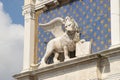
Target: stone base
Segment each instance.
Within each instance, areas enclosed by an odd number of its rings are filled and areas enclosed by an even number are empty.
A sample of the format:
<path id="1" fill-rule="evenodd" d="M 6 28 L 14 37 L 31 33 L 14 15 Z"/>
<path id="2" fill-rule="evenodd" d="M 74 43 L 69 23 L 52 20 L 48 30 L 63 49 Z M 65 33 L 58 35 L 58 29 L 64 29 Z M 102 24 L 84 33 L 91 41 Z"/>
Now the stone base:
<path id="1" fill-rule="evenodd" d="M 43 67 L 39 69 L 34 70 L 22 73 L 14 75 L 14 77 L 18 80 L 120 80 L 120 64 L 119 66 L 120 62 L 120 47 L 116 48 L 100 52 L 96 54 L 92 54 L 87 56 L 82 57 L 78 57 L 72 58 L 72 59 L 68 61 L 55 64 L 51 64 L 45 67 Z"/>

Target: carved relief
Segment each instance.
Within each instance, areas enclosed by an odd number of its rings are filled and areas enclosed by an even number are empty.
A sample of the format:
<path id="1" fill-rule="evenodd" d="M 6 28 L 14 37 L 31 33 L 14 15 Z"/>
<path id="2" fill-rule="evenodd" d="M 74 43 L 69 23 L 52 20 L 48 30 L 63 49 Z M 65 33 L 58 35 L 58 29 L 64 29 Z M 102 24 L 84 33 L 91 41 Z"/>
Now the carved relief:
<path id="1" fill-rule="evenodd" d="M 34 5 L 30 4 L 25 6 L 24 5 L 22 15 L 26 15 L 25 18 L 26 19 L 31 19 L 29 18 L 34 19 L 35 19 L 35 14 Z"/>
<path id="2" fill-rule="evenodd" d="M 56 38 L 53 39 L 48 42 L 46 52 L 40 64 L 42 65 L 46 65 L 47 60 L 50 55 L 54 54 L 53 62 L 56 63 L 56 62 L 60 62 L 60 60 L 58 60 L 58 58 L 60 54 L 64 54 L 64 61 L 66 61 L 70 59 L 69 52 L 77 51 L 78 49 L 77 54 L 78 54 L 78 50 L 79 51 L 78 48 L 76 50 L 76 47 L 79 47 L 80 46 L 76 46 L 76 43 L 80 43 L 80 42 L 82 43 L 86 41 L 80 40 L 79 34 L 80 36 L 79 28 L 78 30 L 78 25 L 74 19 L 70 17 L 67 16 L 65 19 L 59 17 L 54 19 L 49 22 L 45 24 L 39 24 L 39 26 L 43 28 L 46 31 L 52 32 L 52 33 Z M 63 29 L 62 27 L 62 25 L 64 25 Z M 64 27 L 65 31 L 63 30 Z M 90 53 L 90 51 L 87 52 Z"/>

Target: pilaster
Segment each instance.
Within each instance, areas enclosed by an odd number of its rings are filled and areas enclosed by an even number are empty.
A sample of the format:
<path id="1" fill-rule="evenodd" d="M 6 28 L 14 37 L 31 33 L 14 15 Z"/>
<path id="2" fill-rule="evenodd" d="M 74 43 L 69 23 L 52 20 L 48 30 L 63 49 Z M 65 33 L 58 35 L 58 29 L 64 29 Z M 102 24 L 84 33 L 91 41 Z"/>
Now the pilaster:
<path id="1" fill-rule="evenodd" d="M 112 0 L 110 1 L 111 5 L 111 48 L 119 47 L 120 45 L 120 0 Z"/>
<path id="2" fill-rule="evenodd" d="M 23 63 L 23 68 L 22 72 L 28 71 L 31 70 L 31 64 L 34 64 L 34 49 L 35 39 L 34 41 L 35 33 L 35 13 L 34 6 L 32 3 L 31 5 L 31 1 L 30 3 L 30 4 L 25 3 L 25 4 L 23 8 L 24 22 L 25 20 L 24 25 L 25 29 L 24 36 L 24 55 L 22 56 L 24 56 L 23 60 L 24 58 Z M 25 0 L 26 3 L 26 1 L 30 1 L 32 0 Z"/>

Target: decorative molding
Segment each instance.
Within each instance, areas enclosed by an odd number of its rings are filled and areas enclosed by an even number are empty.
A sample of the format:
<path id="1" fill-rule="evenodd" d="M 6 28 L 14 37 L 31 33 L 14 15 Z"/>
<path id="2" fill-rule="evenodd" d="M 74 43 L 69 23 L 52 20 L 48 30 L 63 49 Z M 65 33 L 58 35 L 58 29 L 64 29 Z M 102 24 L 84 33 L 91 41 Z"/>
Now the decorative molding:
<path id="1" fill-rule="evenodd" d="M 36 5 L 35 8 L 35 10 L 40 10 L 38 9 L 42 10 L 41 9 L 44 11 L 48 10 L 47 9 L 46 5 Z"/>
<path id="2" fill-rule="evenodd" d="M 42 9 L 43 9 L 47 10 L 46 5 L 51 3 L 52 4 L 58 3 L 58 1 L 56 0 L 43 0 L 41 1 L 37 3 L 36 2 L 35 9 L 35 10 Z"/>
<path id="3" fill-rule="evenodd" d="M 35 12 L 35 6 L 31 4 L 27 5 L 26 4 L 23 8 L 22 16 L 23 14 L 25 17 L 26 14 L 30 14 L 29 18 L 30 18 L 34 19 L 35 17 L 34 18 L 35 14 L 34 16 Z"/>
<path id="4" fill-rule="evenodd" d="M 101 53 L 101 56 L 107 57 L 116 56 L 120 54 L 120 47 L 115 47 L 117 48 L 113 48 L 99 52 L 100 55 Z M 114 53 L 115 53 L 115 54 L 114 55 Z"/>
<path id="5" fill-rule="evenodd" d="M 32 71 L 28 71 L 28 72 L 23 72 L 24 73 L 16 74 L 16 75 L 12 76 L 17 79 L 20 79 L 21 80 L 23 77 L 26 77 L 26 76 L 34 76 L 41 73 L 43 73 L 47 71 L 51 71 L 55 69 L 62 68 L 62 67 L 65 67 L 80 63 L 80 64 L 83 64 L 90 61 L 93 61 L 93 62 L 97 60 L 98 56 L 97 54 L 86 56 L 85 57 L 77 57 L 77 58 L 74 58 L 70 60 L 65 62 L 61 62 L 62 63 L 52 64 L 45 67 L 43 67 L 39 69 L 36 69 Z M 20 78 L 21 78 L 21 79 Z"/>
<path id="6" fill-rule="evenodd" d="M 38 74 L 43 73 L 47 71 L 49 71 L 47 72 L 57 69 L 61 68 L 59 69 L 61 69 L 65 67 L 68 67 L 76 64 L 80 64 L 81 65 L 89 63 L 89 61 L 96 62 L 97 62 L 97 63 L 96 67 L 97 65 L 97 71 L 99 80 L 101 80 L 102 76 L 100 75 L 102 74 L 101 70 L 103 67 L 101 66 L 107 66 L 105 65 L 109 63 L 105 61 L 109 60 L 107 59 L 114 56 L 108 56 L 112 54 L 117 56 L 118 55 L 115 55 L 119 53 L 120 56 L 120 50 L 119 51 L 120 47 L 118 48 L 110 49 L 105 51 L 100 52 L 96 54 L 92 54 L 87 56 L 81 57 L 77 57 L 72 59 L 68 61 L 55 64 L 52 64 L 45 67 L 43 67 L 39 69 L 35 69 L 35 70 L 22 73 L 14 75 L 13 77 L 17 79 L 19 78 L 20 80 L 23 80 L 21 79 L 20 78 L 22 78 L 28 76 L 34 76 Z M 99 61 L 101 63 L 98 64 Z"/>
<path id="7" fill-rule="evenodd" d="M 51 8 L 56 7 L 61 4 L 70 2 L 70 0 L 63 0 L 57 1 L 59 0 L 43 0 L 39 1 L 36 1 L 35 8 L 35 10 L 43 9 L 45 11 L 49 9 L 47 8 Z"/>
<path id="8" fill-rule="evenodd" d="M 44 11 L 42 10 L 38 10 L 35 12 L 35 37 L 34 35 L 35 39 L 34 46 L 35 46 L 34 53 L 34 63 L 37 64 L 38 62 L 37 52 L 38 50 L 38 37 L 36 35 L 38 35 L 38 26 L 39 22 L 38 24 L 39 15 Z"/>
<path id="9" fill-rule="evenodd" d="M 34 9 L 35 6 L 31 4 L 23 6 L 23 16 L 25 13 L 34 12 L 36 11 L 34 10 L 35 8 Z"/>
<path id="10" fill-rule="evenodd" d="M 14 75 L 13 77 L 15 77 L 17 79 L 24 77 L 26 77 L 30 76 L 32 71 L 26 71 L 28 72 L 23 72 L 19 74 Z M 19 76 L 18 77 L 18 75 L 19 75 Z"/>
<path id="11" fill-rule="evenodd" d="M 24 0 L 24 5 L 33 4 L 35 4 L 36 0 Z"/>

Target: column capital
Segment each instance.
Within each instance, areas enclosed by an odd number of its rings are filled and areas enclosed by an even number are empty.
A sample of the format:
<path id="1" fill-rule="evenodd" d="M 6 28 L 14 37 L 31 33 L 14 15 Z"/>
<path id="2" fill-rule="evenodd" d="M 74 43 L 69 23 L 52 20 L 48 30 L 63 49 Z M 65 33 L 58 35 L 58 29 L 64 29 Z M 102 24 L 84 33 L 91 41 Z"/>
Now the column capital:
<path id="1" fill-rule="evenodd" d="M 25 17 L 25 19 L 35 19 L 35 6 L 31 4 L 27 4 L 29 5 L 25 5 L 23 8 L 22 16 L 23 14 Z"/>
<path id="2" fill-rule="evenodd" d="M 22 15 L 24 15 L 30 13 L 35 13 L 35 5 L 31 4 L 29 4 L 24 6 L 23 5 L 23 10 Z"/>
<path id="3" fill-rule="evenodd" d="M 37 3 L 36 2 L 36 0 L 24 0 L 24 5 L 33 4 Z"/>

